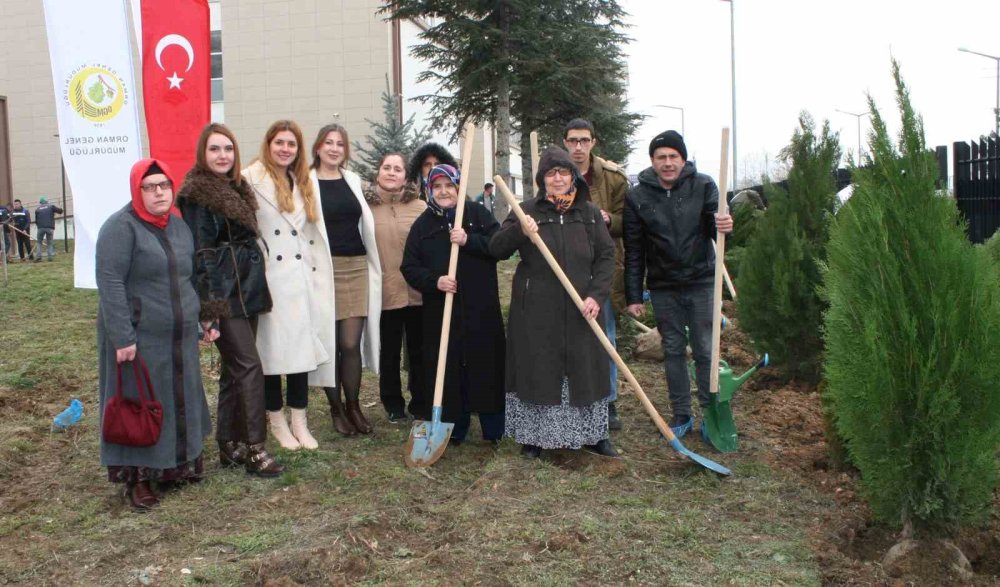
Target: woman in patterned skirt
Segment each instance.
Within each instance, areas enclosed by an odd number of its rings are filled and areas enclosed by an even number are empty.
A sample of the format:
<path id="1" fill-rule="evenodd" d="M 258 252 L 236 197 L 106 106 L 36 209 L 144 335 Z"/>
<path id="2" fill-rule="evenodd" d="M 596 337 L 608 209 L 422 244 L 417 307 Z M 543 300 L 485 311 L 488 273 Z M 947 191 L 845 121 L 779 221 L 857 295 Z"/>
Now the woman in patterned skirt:
<path id="1" fill-rule="evenodd" d="M 586 322 L 588 318 L 598 318 L 603 303 L 609 297 L 614 268 L 614 246 L 599 209 L 589 201 L 588 187 L 565 151 L 551 146 L 540 158 L 536 180 L 540 194 L 521 206 L 528 219 L 523 227 L 512 212 L 490 242 L 490 252 L 504 260 L 517 251 L 521 260 L 514 275 L 508 325 L 506 379 L 506 434 L 522 445 L 522 455 L 536 459 L 544 449 L 585 447 L 601 455 L 618 456 L 608 437 L 609 363 L 604 350 Z M 537 248 L 529 240 L 528 233 L 538 232 L 584 301 L 581 314 Z"/>

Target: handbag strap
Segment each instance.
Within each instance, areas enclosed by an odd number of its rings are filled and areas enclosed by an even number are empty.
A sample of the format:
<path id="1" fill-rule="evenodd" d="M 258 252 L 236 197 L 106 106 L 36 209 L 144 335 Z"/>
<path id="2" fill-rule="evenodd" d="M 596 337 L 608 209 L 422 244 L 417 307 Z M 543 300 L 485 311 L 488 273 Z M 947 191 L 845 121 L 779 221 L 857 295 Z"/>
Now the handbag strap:
<path id="1" fill-rule="evenodd" d="M 143 391 L 143 380 L 145 383 L 145 388 L 149 396 L 149 401 L 156 401 L 155 393 L 152 386 L 148 368 L 141 356 L 137 353 L 132 363 L 133 371 L 139 398 L 139 400 L 145 402 L 147 400 Z M 122 364 L 116 364 L 116 371 L 117 378 L 116 397 L 123 397 L 122 368 Z"/>

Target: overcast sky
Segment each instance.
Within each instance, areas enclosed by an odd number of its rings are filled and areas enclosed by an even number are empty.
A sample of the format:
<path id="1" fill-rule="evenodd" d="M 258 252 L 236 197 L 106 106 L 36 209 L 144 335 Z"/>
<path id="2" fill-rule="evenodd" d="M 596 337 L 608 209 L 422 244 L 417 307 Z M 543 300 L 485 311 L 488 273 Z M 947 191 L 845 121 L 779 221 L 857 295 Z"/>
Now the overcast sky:
<path id="1" fill-rule="evenodd" d="M 829 118 L 833 131 L 839 131 L 843 148 L 853 156 L 858 142 L 857 119 L 835 111 L 866 112 L 865 93 L 871 93 L 891 128 L 898 127 L 891 74 L 891 56 L 899 61 L 916 110 L 923 116 L 928 146 L 945 145 L 977 137 L 994 129 L 993 109 L 996 101 L 996 61 L 956 50 L 959 46 L 1000 57 L 1000 0 L 952 0 L 942 3 L 895 0 L 735 0 L 737 93 L 736 140 L 741 169 L 757 176 L 768 159 L 772 164 L 795 130 L 799 112 L 806 109 L 819 122 Z M 657 104 L 683 107 L 689 159 L 696 158 L 699 171 L 719 176 L 721 128 L 731 122 L 730 3 L 719 0 L 621 0 L 634 27 L 627 32 L 635 40 L 628 46 L 631 109 L 651 116 L 639 131 L 628 167 L 632 174 L 649 165 L 647 146 L 650 138 L 669 128 L 681 129 L 680 111 L 653 107 Z M 862 118 L 862 134 L 868 134 L 868 117 Z"/>

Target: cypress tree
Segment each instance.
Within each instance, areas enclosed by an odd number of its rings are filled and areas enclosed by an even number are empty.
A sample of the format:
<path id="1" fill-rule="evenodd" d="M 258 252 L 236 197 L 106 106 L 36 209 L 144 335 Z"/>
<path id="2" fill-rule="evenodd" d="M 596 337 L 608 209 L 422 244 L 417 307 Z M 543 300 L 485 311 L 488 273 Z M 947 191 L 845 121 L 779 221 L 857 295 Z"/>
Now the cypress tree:
<path id="1" fill-rule="evenodd" d="M 821 371 L 819 356 L 822 350 L 820 327 L 825 306 L 818 292 L 822 277 L 820 267 L 824 259 L 830 221 L 836 200 L 835 168 L 841 156 L 837 134 L 830 131 L 829 123 L 825 121 L 818 135 L 812 117 L 802 112 L 799 127 L 780 156 L 790 164 L 787 192 L 773 184 L 766 187 L 769 207 L 757 223 L 754 233 L 740 258 L 737 305 L 741 326 L 762 350 L 769 352 L 777 365 L 782 365 L 791 376 L 817 382 Z"/>
<path id="2" fill-rule="evenodd" d="M 1000 280 L 984 248 L 969 244 L 954 199 L 935 194 L 936 167 L 933 155 L 926 147 L 921 119 L 914 111 L 896 62 L 892 64 L 902 125 L 897 147 L 891 140 L 886 125 L 871 99 L 870 165 L 857 171 L 855 193 L 833 223 L 824 288 L 830 304 L 825 319 L 827 393 L 838 428 L 862 477 L 862 485 L 876 519 L 905 527 L 904 535 L 954 530 L 959 524 L 981 521 L 987 514 L 997 483 L 997 448 L 1000 443 L 1000 395 L 993 372 L 1000 363 Z"/>

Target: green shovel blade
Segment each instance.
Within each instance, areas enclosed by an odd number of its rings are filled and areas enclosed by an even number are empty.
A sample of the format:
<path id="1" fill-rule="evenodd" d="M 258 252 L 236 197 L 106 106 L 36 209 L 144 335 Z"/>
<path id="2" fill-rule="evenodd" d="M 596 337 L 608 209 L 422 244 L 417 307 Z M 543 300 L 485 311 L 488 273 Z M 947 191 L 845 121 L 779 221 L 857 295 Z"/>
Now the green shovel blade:
<path id="1" fill-rule="evenodd" d="M 738 451 L 738 437 L 733 417 L 730 401 L 719 401 L 717 394 L 713 394 L 713 403 L 703 410 L 703 417 L 702 432 L 703 438 L 717 450 L 723 453 L 729 453 Z"/>

